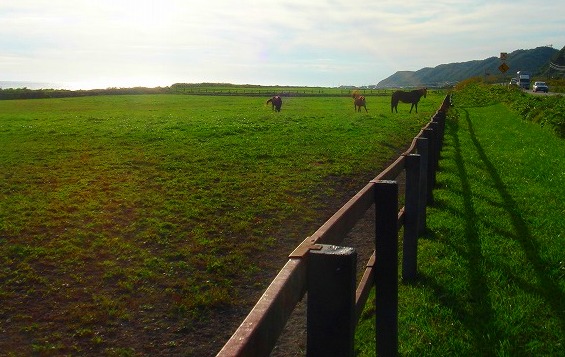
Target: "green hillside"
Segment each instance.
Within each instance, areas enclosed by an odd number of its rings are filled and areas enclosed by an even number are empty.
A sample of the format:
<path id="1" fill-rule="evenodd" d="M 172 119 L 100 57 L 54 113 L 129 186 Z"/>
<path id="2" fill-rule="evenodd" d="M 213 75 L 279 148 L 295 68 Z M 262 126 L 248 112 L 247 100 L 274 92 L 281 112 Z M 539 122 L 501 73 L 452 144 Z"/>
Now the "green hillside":
<path id="1" fill-rule="evenodd" d="M 458 63 L 442 64 L 432 68 L 423 68 L 417 71 L 400 71 L 381 81 L 376 86 L 380 88 L 409 87 L 416 87 L 420 86 L 435 87 L 449 85 L 471 77 L 490 75 L 500 75 L 498 67 L 502 63 L 498 57 L 492 57 L 482 60 L 474 60 Z M 519 70 L 532 72 L 534 75 L 547 73 L 547 68 L 549 68 L 549 62 L 557 57 L 564 50 L 559 51 L 551 47 L 538 47 L 538 48 L 526 50 L 517 50 L 508 54 L 506 63 L 510 68 L 506 75 L 512 74 Z"/>

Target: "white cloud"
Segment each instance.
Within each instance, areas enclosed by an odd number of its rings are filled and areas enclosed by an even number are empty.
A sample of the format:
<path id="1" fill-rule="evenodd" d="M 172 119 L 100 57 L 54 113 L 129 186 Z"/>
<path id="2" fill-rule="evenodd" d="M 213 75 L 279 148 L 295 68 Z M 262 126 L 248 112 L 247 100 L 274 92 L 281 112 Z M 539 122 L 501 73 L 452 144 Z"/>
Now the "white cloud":
<path id="1" fill-rule="evenodd" d="M 133 79 L 164 83 L 210 81 L 242 83 L 325 85 L 375 83 L 399 70 L 415 70 L 444 63 L 458 62 L 495 56 L 500 52 L 551 44 L 561 49 L 565 27 L 562 15 L 565 11 L 564 2 L 502 1 L 472 1 L 440 0 L 433 2 L 416 0 L 401 2 L 389 0 L 367 3 L 340 0 L 328 1 L 309 1 L 259 2 L 250 0 L 234 1 L 217 0 L 212 3 L 190 0 L 168 0 L 164 1 L 84 0 L 52 0 L 48 2 L 37 0 L 20 0 L 11 4 L 0 3 L 0 66 L 1 80 L 62 81 L 133 81 Z"/>

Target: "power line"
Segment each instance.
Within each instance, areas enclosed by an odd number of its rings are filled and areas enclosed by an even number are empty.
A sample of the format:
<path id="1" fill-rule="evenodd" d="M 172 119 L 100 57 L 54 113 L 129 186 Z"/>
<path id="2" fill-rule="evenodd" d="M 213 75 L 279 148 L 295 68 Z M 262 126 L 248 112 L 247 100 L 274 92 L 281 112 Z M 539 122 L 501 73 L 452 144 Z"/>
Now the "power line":
<path id="1" fill-rule="evenodd" d="M 552 62 L 550 62 L 550 68 L 551 68 L 558 71 L 565 71 L 565 66 L 558 65 Z"/>

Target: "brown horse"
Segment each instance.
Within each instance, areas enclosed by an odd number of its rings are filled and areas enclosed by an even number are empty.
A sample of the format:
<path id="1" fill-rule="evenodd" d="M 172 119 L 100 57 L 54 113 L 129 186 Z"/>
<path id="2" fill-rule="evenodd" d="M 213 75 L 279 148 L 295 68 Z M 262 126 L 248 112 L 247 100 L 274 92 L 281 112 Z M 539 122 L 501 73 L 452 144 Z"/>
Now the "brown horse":
<path id="1" fill-rule="evenodd" d="M 358 91 L 354 91 L 356 92 L 353 92 L 352 96 L 354 99 L 354 110 L 360 112 L 361 112 L 361 107 L 365 108 L 366 112 L 368 112 L 368 111 L 366 107 L 366 101 L 365 97 L 360 95 Z"/>
<path id="2" fill-rule="evenodd" d="M 392 94 L 391 101 L 391 112 L 398 112 L 397 108 L 399 100 L 404 103 L 411 103 L 410 114 L 414 107 L 417 114 L 417 108 L 419 100 L 422 96 L 425 98 L 427 94 L 427 88 L 422 88 L 417 90 L 413 90 L 409 92 L 401 91 L 396 91 Z"/>
<path id="3" fill-rule="evenodd" d="M 273 96 L 273 97 L 268 100 L 267 100 L 266 104 L 272 103 L 272 110 L 277 110 L 275 111 L 280 112 L 282 104 L 282 98 L 279 96 Z"/>

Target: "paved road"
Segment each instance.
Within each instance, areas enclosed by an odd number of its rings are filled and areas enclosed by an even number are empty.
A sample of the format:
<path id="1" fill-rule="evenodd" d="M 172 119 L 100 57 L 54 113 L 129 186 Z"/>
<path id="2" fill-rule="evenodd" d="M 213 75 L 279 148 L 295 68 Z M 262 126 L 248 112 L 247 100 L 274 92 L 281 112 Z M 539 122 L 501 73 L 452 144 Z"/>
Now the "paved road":
<path id="1" fill-rule="evenodd" d="M 548 96 L 553 95 L 557 95 L 561 94 L 562 95 L 563 93 L 550 92 L 546 93 L 542 92 L 534 92 L 530 89 L 531 90 L 524 90 L 524 91 L 533 95 Z"/>

